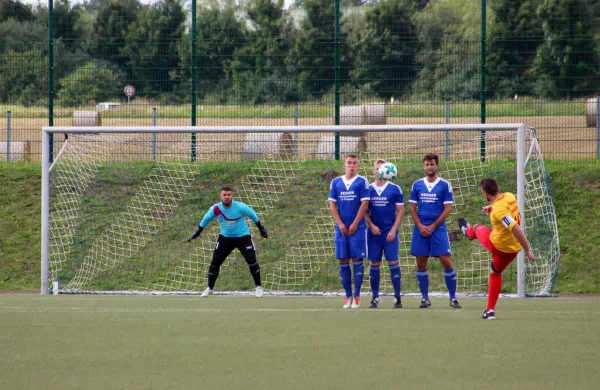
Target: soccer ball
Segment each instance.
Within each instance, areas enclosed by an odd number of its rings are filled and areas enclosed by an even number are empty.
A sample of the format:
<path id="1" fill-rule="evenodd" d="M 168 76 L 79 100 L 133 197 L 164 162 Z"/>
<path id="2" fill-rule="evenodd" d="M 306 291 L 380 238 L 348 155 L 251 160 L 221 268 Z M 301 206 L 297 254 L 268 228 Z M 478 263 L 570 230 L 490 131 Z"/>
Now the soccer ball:
<path id="1" fill-rule="evenodd" d="M 396 178 L 397 174 L 398 173 L 397 168 L 393 163 L 387 162 L 380 166 L 378 170 L 378 174 L 380 179 L 389 180 L 387 181 L 392 180 Z"/>

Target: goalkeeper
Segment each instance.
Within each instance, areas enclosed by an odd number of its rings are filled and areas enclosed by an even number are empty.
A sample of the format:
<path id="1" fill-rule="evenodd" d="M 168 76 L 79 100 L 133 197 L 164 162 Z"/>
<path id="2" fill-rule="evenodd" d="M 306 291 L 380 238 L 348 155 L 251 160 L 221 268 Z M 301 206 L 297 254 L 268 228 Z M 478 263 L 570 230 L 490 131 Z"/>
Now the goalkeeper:
<path id="1" fill-rule="evenodd" d="M 250 235 L 249 227 L 244 218 L 246 216 L 256 224 L 262 237 L 266 239 L 268 235 L 266 228 L 262 225 L 255 211 L 249 205 L 233 200 L 233 190 L 229 187 L 222 187 L 220 193 L 221 202 L 210 207 L 201 221 L 197 230 L 187 241 L 189 242 L 198 237 L 213 219 L 217 218 L 220 225 L 220 233 L 213 254 L 208 273 L 208 288 L 200 295 L 205 298 L 213 291 L 221 266 L 232 251 L 236 248 L 240 251 L 248 265 L 256 286 L 255 294 L 257 298 L 263 296 L 263 289 L 261 285 L 260 268 L 257 261 L 255 247 Z"/>
<path id="2" fill-rule="evenodd" d="M 521 216 L 517 201 L 514 195 L 509 192 L 499 193 L 495 179 L 485 178 L 481 180 L 481 191 L 486 200 L 492 204 L 483 207 L 481 211 L 489 213 L 493 230 L 483 225 L 476 224 L 472 226 L 463 218 L 459 218 L 458 223 L 461 230 L 469 240 L 477 239 L 492 255 L 491 271 L 489 275 L 488 296 L 487 306 L 482 315 L 482 319 L 495 320 L 495 309 L 502 287 L 502 273 L 523 248 L 529 260 L 535 260 L 524 232 L 521 228 Z"/>

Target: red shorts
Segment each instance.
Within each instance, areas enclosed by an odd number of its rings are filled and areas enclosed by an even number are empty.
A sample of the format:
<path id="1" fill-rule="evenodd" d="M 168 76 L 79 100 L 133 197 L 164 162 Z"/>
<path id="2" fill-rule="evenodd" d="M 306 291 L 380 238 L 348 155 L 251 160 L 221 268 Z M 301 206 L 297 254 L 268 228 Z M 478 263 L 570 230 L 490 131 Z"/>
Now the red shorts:
<path id="1" fill-rule="evenodd" d="M 492 255 L 492 269 L 499 273 L 503 272 L 508 265 L 515 259 L 518 253 L 508 253 L 497 250 L 489 239 L 493 230 L 483 225 L 476 225 L 477 229 L 473 232 L 473 227 L 469 227 L 467 230 L 467 237 L 472 238 L 477 238 L 480 242 Z"/>

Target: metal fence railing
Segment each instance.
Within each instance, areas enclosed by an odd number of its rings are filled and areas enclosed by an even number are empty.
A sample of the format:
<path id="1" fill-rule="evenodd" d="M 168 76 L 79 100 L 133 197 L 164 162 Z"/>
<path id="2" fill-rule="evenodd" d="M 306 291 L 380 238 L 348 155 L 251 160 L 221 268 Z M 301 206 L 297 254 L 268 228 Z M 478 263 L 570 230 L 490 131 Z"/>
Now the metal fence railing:
<path id="1" fill-rule="evenodd" d="M 600 93 L 600 9 L 594 1 L 506 0 L 296 0 L 220 0 L 201 2 L 178 0 L 142 1 L 137 0 L 53 1 L 35 7 L 21 0 L 0 0 L 0 161 L 40 160 L 41 127 L 51 125 L 148 126 L 226 125 L 361 124 L 370 118 L 359 107 L 371 104 L 384 107 L 384 122 L 391 124 L 430 123 L 481 123 L 520 122 L 535 127 L 546 159 L 600 159 L 600 123 L 597 97 Z"/>

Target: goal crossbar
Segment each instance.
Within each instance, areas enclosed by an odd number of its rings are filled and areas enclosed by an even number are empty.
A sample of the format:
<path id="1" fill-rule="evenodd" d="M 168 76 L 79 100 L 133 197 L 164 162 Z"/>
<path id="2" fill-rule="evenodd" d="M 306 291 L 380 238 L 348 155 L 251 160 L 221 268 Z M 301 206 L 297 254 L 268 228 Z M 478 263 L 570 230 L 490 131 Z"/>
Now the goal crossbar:
<path id="1" fill-rule="evenodd" d="M 342 133 L 349 132 L 387 132 L 440 131 L 472 131 L 476 130 L 487 131 L 517 130 L 521 128 L 525 129 L 525 124 L 519 123 L 515 124 L 469 124 L 425 125 L 341 125 L 335 126 L 325 125 L 303 126 L 163 126 L 109 127 L 43 127 L 43 132 L 48 134 L 73 133 L 89 134 L 94 133 L 273 133 L 299 131 L 306 132 L 338 132 Z"/>
<path id="2" fill-rule="evenodd" d="M 514 124 L 498 124 L 408 125 L 349 125 L 329 126 L 325 125 L 315 126 L 172 126 L 108 127 L 42 127 L 42 171 L 41 260 L 41 295 L 49 294 L 49 233 L 51 156 L 50 151 L 50 139 L 53 134 L 74 134 L 123 133 L 269 133 L 292 132 L 325 132 L 342 134 L 348 132 L 404 132 L 437 131 L 515 131 L 517 135 L 516 166 L 516 195 L 522 214 L 525 209 L 525 168 L 526 160 L 525 133 L 526 125 L 521 123 Z M 517 297 L 525 298 L 525 268 L 524 255 L 521 250 L 517 258 Z"/>

